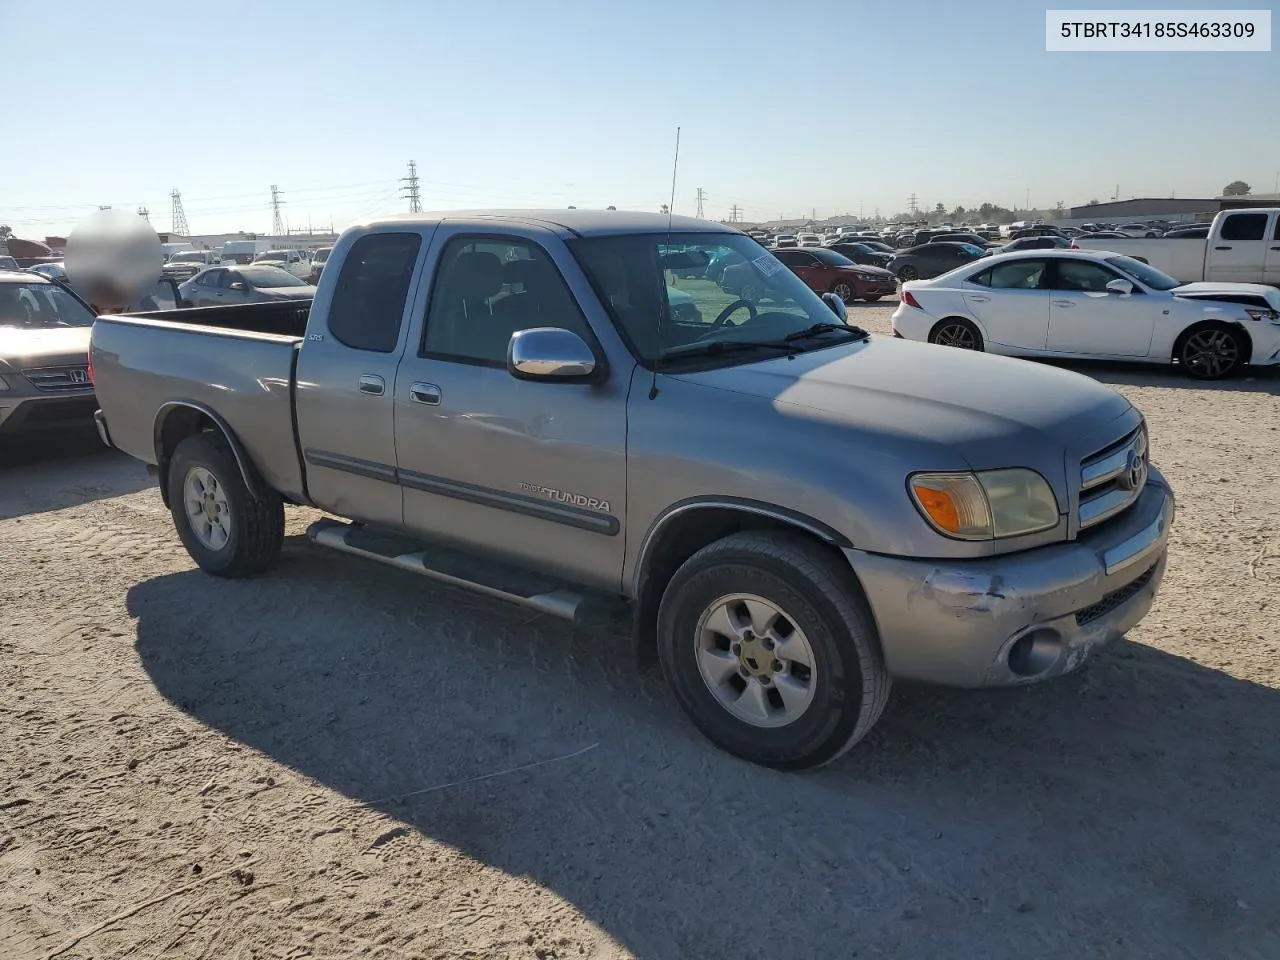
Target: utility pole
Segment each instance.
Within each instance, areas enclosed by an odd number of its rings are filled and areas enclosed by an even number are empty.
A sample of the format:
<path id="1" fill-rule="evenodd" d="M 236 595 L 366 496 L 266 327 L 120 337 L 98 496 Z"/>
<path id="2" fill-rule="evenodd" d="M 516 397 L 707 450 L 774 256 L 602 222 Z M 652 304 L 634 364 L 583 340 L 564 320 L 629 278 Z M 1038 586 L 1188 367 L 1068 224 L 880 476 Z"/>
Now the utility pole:
<path id="1" fill-rule="evenodd" d="M 1118 200 L 1119 196 L 1119 184 L 1116 184 L 1114 193 L 1112 199 L 1114 201 Z"/>
<path id="2" fill-rule="evenodd" d="M 703 187 L 698 187 L 696 191 L 696 217 L 700 219 L 704 218 L 704 201 L 708 198 Z"/>
<path id="3" fill-rule="evenodd" d="M 1027 188 L 1025 196 L 1025 205 L 1024 209 L 1030 212 L 1029 188 Z"/>
<path id="4" fill-rule="evenodd" d="M 285 229 L 281 214 L 281 206 L 284 201 L 280 200 L 282 195 L 277 185 L 271 185 L 271 201 L 273 216 L 272 232 L 274 236 L 281 236 L 285 234 Z"/>
<path id="5" fill-rule="evenodd" d="M 137 214 L 149 223 L 149 210 L 145 205 L 138 207 Z"/>
<path id="6" fill-rule="evenodd" d="M 409 200 L 409 213 L 419 213 L 422 209 L 420 200 L 419 179 L 417 173 L 416 162 L 411 160 L 408 164 L 409 176 L 401 179 L 407 186 L 402 189 L 402 195 Z"/>
<path id="7" fill-rule="evenodd" d="M 909 209 L 912 215 L 917 215 L 919 211 L 918 204 L 918 198 L 917 194 L 913 192 L 909 197 Z"/>
<path id="8" fill-rule="evenodd" d="M 737 222 L 741 222 L 742 216 L 742 209 L 739 205 L 735 204 L 731 206 L 730 218 L 730 222 L 736 223 Z"/>
<path id="9" fill-rule="evenodd" d="M 171 231 L 181 236 L 189 236 L 189 228 L 183 207 L 180 191 L 175 187 L 170 194 L 172 203 L 171 210 Z"/>

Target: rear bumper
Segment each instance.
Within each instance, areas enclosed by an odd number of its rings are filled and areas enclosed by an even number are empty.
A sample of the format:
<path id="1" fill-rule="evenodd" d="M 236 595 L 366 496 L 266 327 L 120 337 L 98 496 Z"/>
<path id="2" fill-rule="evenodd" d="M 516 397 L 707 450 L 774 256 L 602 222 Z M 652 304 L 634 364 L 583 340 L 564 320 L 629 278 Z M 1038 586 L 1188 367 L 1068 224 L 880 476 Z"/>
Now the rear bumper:
<path id="1" fill-rule="evenodd" d="M 104 413 L 100 408 L 93 413 L 94 423 L 100 438 L 104 445 L 112 449 L 115 446 L 110 437 L 109 431 Z"/>
<path id="2" fill-rule="evenodd" d="M 1165 572 L 1168 538 L 1175 511 L 1173 493 L 1156 469 L 1137 503 L 1119 517 L 1071 543 L 1057 544 L 1002 557 L 973 561 L 932 561 L 886 557 L 849 549 L 843 551 L 859 577 L 875 615 L 888 668 L 895 677 L 967 688 L 1017 685 L 1042 681 L 1075 670 L 1099 647 L 1115 640 L 1139 622 L 1151 607 Z"/>

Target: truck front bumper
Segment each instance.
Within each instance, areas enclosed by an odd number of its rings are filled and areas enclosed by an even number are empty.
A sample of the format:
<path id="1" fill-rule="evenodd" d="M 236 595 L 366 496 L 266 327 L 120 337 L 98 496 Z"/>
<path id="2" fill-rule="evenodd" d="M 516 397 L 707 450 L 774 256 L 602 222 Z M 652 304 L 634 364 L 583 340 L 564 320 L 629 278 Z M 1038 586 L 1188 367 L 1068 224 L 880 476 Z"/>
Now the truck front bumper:
<path id="1" fill-rule="evenodd" d="M 1057 544 L 995 558 L 970 561 L 937 561 L 897 558 L 848 549 L 844 551 L 862 584 L 876 620 L 888 669 L 897 678 L 968 688 L 1007 686 L 1037 682 L 1075 670 L 1095 649 L 1123 635 L 1149 612 L 1165 571 L 1169 533 L 1175 510 L 1173 493 L 1155 468 L 1139 500 L 1125 513 L 1069 543 Z"/>

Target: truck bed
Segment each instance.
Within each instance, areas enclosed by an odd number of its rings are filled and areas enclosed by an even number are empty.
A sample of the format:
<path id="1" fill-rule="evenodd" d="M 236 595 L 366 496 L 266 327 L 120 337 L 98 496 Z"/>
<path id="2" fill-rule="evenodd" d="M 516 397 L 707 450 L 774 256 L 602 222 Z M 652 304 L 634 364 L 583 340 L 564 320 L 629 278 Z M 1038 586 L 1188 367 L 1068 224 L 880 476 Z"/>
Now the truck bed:
<path id="1" fill-rule="evenodd" d="M 111 412 L 107 425 L 113 445 L 144 462 L 157 463 L 156 437 L 173 404 L 209 411 L 221 417 L 236 435 L 268 485 L 294 500 L 305 498 L 302 464 L 296 456 L 280 456 L 281 451 L 296 451 L 293 417 L 296 363 L 310 301 L 282 302 L 103 316 L 94 321 L 91 351 L 95 388 L 101 407 Z"/>
<path id="2" fill-rule="evenodd" d="M 1208 240 L 1195 238 L 1107 239 L 1091 239 L 1085 235 L 1074 238 L 1074 243 L 1078 248 L 1100 251 L 1108 251 L 1138 259 L 1163 272 L 1183 282 L 1203 281 Z"/>
<path id="3" fill-rule="evenodd" d="M 186 308 L 179 310 L 139 312 L 118 315 L 141 318 L 158 318 L 178 323 L 245 332 L 276 334 L 301 339 L 304 334 L 312 300 L 307 299 L 222 306 Z"/>

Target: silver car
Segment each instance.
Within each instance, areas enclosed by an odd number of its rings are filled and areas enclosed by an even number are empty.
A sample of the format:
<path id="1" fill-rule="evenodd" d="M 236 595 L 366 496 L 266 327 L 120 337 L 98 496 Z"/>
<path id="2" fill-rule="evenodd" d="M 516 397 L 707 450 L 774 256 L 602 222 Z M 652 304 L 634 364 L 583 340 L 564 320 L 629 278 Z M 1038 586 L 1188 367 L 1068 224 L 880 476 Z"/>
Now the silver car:
<path id="1" fill-rule="evenodd" d="M 271 266 L 250 265 L 231 268 L 215 267 L 203 271 L 178 287 L 184 302 L 194 307 L 238 304 L 314 298 L 316 288 L 282 269 Z"/>

